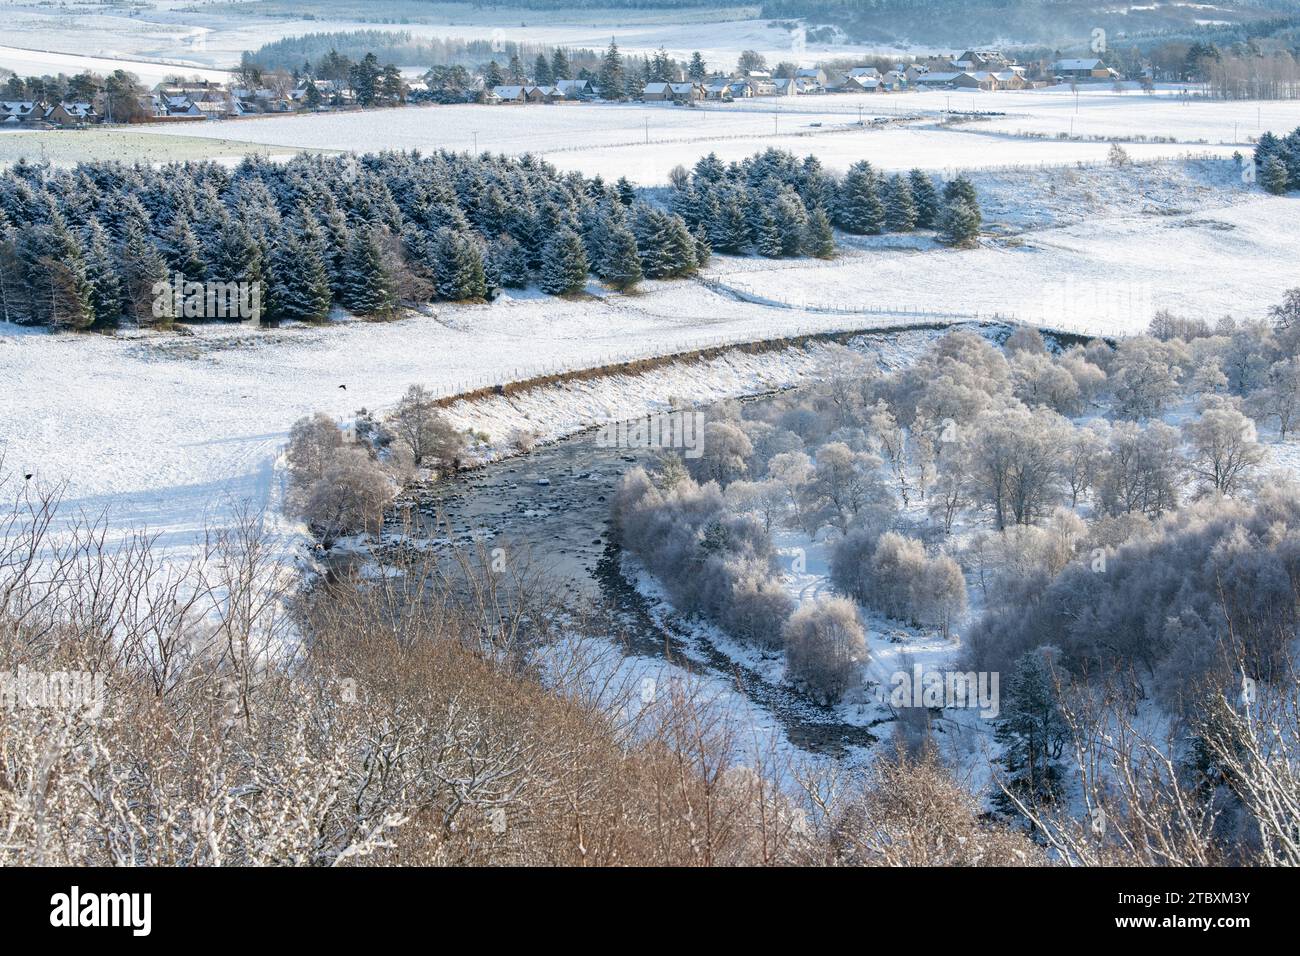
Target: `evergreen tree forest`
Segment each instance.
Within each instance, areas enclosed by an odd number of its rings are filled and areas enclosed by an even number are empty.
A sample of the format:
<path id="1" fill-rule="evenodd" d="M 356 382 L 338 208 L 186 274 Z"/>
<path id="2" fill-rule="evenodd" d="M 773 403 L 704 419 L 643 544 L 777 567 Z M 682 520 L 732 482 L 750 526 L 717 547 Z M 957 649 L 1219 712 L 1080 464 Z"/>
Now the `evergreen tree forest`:
<path id="1" fill-rule="evenodd" d="M 849 233 L 945 227 L 949 198 L 972 203 L 975 191 L 959 179 L 941 189 L 925 173 L 880 178 L 863 162 L 841 178 L 824 171 L 816 160 L 772 150 L 727 166 L 710 154 L 690 173 L 675 173 L 676 188 L 666 204 L 646 199 L 626 179 L 613 183 L 559 171 L 537 158 L 417 152 L 338 157 L 302 155 L 280 164 L 251 156 L 232 169 L 213 163 L 173 164 L 157 168 L 104 162 L 63 169 L 20 162 L 0 175 L 0 320 L 72 330 L 170 324 L 176 317 L 156 304 L 159 283 L 260 283 L 266 321 L 321 322 L 336 304 L 354 315 L 384 318 L 429 301 L 489 301 L 502 289 L 534 285 L 554 296 L 580 293 L 592 275 L 614 289 L 629 290 L 643 280 L 690 277 L 716 252 L 773 256 L 834 256 L 836 226 Z"/>

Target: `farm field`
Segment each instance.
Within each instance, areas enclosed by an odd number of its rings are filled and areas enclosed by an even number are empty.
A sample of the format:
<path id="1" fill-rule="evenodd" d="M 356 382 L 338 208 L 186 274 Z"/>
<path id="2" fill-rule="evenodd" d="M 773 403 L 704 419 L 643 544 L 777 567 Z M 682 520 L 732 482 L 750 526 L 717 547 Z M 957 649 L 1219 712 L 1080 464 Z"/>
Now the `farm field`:
<path id="1" fill-rule="evenodd" d="M 692 109 L 651 104 L 578 104 L 530 107 L 457 105 L 262 118 L 125 131 L 125 135 L 172 136 L 248 143 L 250 148 L 353 150 L 372 148 L 535 153 L 563 169 L 615 178 L 623 176 L 643 185 L 663 185 L 671 169 L 712 152 L 732 161 L 769 147 L 816 155 L 829 168 L 842 171 L 861 158 L 889 171 L 917 167 L 938 171 L 1105 162 L 1110 145 L 1105 141 L 1021 137 L 991 132 L 984 121 L 944 126 L 931 111 L 944 108 L 940 93 L 892 97 L 820 97 L 811 102 L 719 105 Z M 1200 143 L 1192 142 L 1129 142 L 1125 148 L 1135 161 L 1193 155 L 1225 157 L 1250 148 L 1245 142 Z M 1300 126 L 1300 111 L 1293 117 L 1277 114 L 1274 130 L 1285 131 L 1291 118 Z M 1142 111 L 1147 104 L 1128 101 L 1128 110 Z M 1158 101 L 1160 110 L 1172 111 L 1181 107 Z M 858 125 L 859 107 L 866 126 Z"/>
<path id="2" fill-rule="evenodd" d="M 67 166 L 109 158 L 128 163 L 157 163 L 211 160 L 236 160 L 250 154 L 274 157 L 314 151 L 301 148 L 286 148 L 218 139 L 205 136 L 161 135 L 123 127 L 76 130 L 28 131 L 0 131 L 0 167 L 25 159 L 30 162 L 50 162 L 55 165 Z"/>

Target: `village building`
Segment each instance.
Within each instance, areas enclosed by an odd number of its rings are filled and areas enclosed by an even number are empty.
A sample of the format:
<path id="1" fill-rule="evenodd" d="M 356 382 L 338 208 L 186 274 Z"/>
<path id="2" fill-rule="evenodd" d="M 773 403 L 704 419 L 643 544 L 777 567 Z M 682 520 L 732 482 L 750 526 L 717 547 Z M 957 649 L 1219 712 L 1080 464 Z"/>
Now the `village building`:
<path id="1" fill-rule="evenodd" d="M 45 110 L 44 121 L 51 124 L 62 127 L 74 127 L 99 122 L 99 115 L 91 104 L 87 102 L 75 102 L 71 103 L 60 103 Z"/>
<path id="2" fill-rule="evenodd" d="M 1116 71 L 1105 66 L 1102 60 L 1095 58 L 1085 58 L 1081 59 L 1064 59 L 1056 61 L 1052 66 L 1052 71 L 1055 76 L 1063 80 L 1099 80 L 1116 79 L 1120 77 Z"/>

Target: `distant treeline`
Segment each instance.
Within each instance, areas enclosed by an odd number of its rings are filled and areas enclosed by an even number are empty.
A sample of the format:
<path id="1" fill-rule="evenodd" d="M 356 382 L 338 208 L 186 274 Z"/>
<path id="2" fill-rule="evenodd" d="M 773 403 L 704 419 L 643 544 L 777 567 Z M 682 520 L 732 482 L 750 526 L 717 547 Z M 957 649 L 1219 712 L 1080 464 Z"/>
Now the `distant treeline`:
<path id="1" fill-rule="evenodd" d="M 244 53 L 244 61 L 268 70 L 302 71 L 305 65 L 315 65 L 333 53 L 356 61 L 371 53 L 384 62 L 392 62 L 401 66 L 478 65 L 493 60 L 505 62 L 515 55 L 529 63 L 540 53 L 550 55 L 553 50 L 545 45 L 486 39 L 415 39 L 409 31 L 357 30 L 345 32 L 322 32 L 284 38 L 264 45 L 255 51 Z M 577 67 L 597 65 L 601 54 L 589 49 L 565 49 L 570 61 Z"/>
<path id="2" fill-rule="evenodd" d="M 802 18 L 810 24 L 831 24 L 842 29 L 851 39 L 939 44 L 966 47 L 994 42 L 1006 37 L 1058 46 L 1070 40 L 1087 45 L 1095 28 L 1105 29 L 1112 38 L 1124 37 L 1126 45 L 1138 37 L 1226 42 L 1243 41 L 1251 35 L 1271 35 L 1289 22 L 1273 19 L 1277 10 L 1253 4 L 1225 2 L 1216 8 L 1216 18 L 1225 14 L 1240 18 L 1240 23 L 1200 25 L 1194 21 L 1201 14 L 1197 7 L 1167 4 L 1121 7 L 1110 13 L 1094 0 L 764 0 L 761 14 L 767 18 Z"/>

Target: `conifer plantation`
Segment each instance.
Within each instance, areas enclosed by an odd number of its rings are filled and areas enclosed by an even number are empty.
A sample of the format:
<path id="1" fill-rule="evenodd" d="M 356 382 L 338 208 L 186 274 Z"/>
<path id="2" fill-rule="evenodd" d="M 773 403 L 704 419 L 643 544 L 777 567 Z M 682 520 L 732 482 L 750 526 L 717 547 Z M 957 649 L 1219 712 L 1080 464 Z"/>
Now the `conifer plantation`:
<path id="1" fill-rule="evenodd" d="M 771 150 L 728 165 L 710 153 L 689 172 L 678 167 L 666 202 L 643 198 L 632 183 L 564 174 L 537 158 L 388 152 L 358 157 L 299 156 L 283 164 L 250 157 L 232 170 L 213 163 L 174 164 L 155 169 L 104 162 L 63 170 L 21 162 L 0 176 L 0 320 L 72 330 L 161 325 L 182 317 L 153 307 L 160 282 L 262 283 L 268 321 L 322 322 L 336 304 L 354 315 L 391 319 L 405 306 L 432 301 L 486 301 L 503 289 L 535 285 L 550 295 L 582 293 L 590 276 L 625 292 L 643 280 L 691 277 L 715 252 L 772 257 L 835 256 L 835 227 L 853 234 L 937 228 L 952 245 L 969 245 L 978 233 L 979 213 L 973 187 L 963 178 L 939 187 L 923 172 L 882 177 L 864 160 L 840 178 L 824 170 L 815 158 Z"/>

